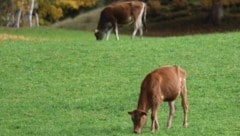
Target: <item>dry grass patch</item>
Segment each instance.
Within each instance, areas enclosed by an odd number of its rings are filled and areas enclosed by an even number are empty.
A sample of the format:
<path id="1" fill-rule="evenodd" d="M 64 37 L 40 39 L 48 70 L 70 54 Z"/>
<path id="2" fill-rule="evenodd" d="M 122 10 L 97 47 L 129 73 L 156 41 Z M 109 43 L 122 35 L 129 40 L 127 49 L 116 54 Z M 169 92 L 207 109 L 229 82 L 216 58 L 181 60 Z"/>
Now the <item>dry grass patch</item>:
<path id="1" fill-rule="evenodd" d="M 21 35 L 17 35 L 2 33 L 4 34 L 0 34 L 0 41 L 12 40 L 16 40 L 17 42 L 17 40 L 22 41 L 35 41 L 33 40 L 42 41 L 47 41 L 51 40 L 56 41 L 64 41 L 61 39 L 54 39 L 46 38 L 40 37 L 42 38 L 30 37 Z"/>
<path id="2" fill-rule="evenodd" d="M 28 41 L 32 38 L 29 37 L 16 35 L 8 34 L 0 34 L 0 41 L 9 40 L 21 40 Z"/>

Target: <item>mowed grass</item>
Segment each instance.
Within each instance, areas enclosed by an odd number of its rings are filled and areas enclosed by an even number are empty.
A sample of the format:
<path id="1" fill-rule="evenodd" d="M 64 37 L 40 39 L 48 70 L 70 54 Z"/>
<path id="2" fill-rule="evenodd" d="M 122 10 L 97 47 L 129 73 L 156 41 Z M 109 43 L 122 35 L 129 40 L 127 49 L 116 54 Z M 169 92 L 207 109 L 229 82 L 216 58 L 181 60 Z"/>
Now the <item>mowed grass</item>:
<path id="1" fill-rule="evenodd" d="M 112 34 L 109 41 L 96 41 L 92 33 L 86 32 L 47 28 L 19 29 L 12 29 L 0 28 L 0 136 L 24 136 L 28 135 L 51 136 L 59 135 L 76 136 L 90 136 L 95 135 L 124 136 L 133 135 L 133 125 L 127 112 L 136 109 L 139 92 L 141 82 L 147 73 L 160 66 L 165 65 L 179 65 L 186 69 L 188 74 L 187 82 L 189 106 L 189 124 L 188 128 L 182 128 L 182 110 L 179 98 L 177 101 L 177 111 L 171 129 L 165 129 L 168 113 L 168 106 L 166 102 L 159 107 L 158 118 L 160 125 L 160 129 L 155 133 L 150 132 L 150 113 L 149 111 L 148 121 L 143 130 L 142 135 L 168 135 L 191 136 L 201 135 L 208 136 L 227 136 L 225 135 L 234 136 L 240 135 L 240 32 L 222 33 L 177 37 L 158 37 L 154 38 L 146 37 L 139 39 L 130 40 L 130 36 L 120 35 L 120 41 L 116 41 Z"/>

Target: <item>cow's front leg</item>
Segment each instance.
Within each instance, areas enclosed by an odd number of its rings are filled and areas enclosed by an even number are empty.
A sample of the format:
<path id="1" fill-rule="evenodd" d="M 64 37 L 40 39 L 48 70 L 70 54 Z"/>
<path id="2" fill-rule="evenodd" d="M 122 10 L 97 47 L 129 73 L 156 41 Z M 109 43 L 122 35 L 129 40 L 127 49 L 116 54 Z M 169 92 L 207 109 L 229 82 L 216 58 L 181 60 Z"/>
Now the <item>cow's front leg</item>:
<path id="1" fill-rule="evenodd" d="M 118 27 L 116 21 L 113 23 L 113 27 L 115 35 L 117 40 L 119 40 L 118 29 Z"/>
<path id="2" fill-rule="evenodd" d="M 151 127 L 151 131 L 154 132 L 157 130 L 158 130 L 159 126 L 158 119 L 157 120 L 157 115 L 156 114 L 152 114 L 151 116 L 152 122 Z"/>
<path id="3" fill-rule="evenodd" d="M 108 40 L 112 31 L 112 28 L 110 28 L 107 32 L 106 36 L 106 40 Z"/>
<path id="4" fill-rule="evenodd" d="M 157 112 L 159 104 L 158 102 L 157 102 L 153 104 L 152 111 L 151 119 L 152 119 L 151 131 L 154 132 L 159 129 L 159 125 L 157 116 Z"/>
<path id="5" fill-rule="evenodd" d="M 116 39 L 119 40 L 118 29 L 118 27 L 116 27 L 115 30 Z"/>

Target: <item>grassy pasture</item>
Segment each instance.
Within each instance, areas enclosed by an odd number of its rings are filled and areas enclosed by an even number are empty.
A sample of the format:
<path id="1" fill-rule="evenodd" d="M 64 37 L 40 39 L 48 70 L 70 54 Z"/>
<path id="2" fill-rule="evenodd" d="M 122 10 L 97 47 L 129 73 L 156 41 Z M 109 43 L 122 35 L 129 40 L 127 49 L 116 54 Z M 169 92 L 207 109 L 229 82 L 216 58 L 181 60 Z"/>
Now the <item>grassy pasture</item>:
<path id="1" fill-rule="evenodd" d="M 214 135 L 231 136 L 235 136 L 240 135 L 240 43 L 240 32 L 222 33 L 215 33 L 213 34 L 163 38 L 159 37 L 155 38 L 147 37 L 130 40 L 130 36 L 120 35 L 120 41 L 116 41 L 112 34 L 109 41 L 95 41 L 92 33 L 86 32 L 47 28 L 21 29 L 10 29 L 0 28 L 0 130 L 1 136 L 16 136 L 37 135 L 48 136 L 63 135 L 72 136 L 79 135 L 83 136 L 100 135 L 121 136 L 136 135 L 132 133 L 132 123 L 127 112 L 136 108 L 140 85 L 146 74 L 161 65 L 177 64 L 183 67 L 187 70 L 188 76 L 187 83 L 189 104 L 190 108 L 189 115 L 189 128 L 182 128 L 182 110 L 180 104 L 180 98 L 177 102 L 177 111 L 171 129 L 165 129 L 168 113 L 167 103 L 163 103 L 159 109 L 158 118 L 160 125 L 160 130 L 155 133 L 150 133 L 150 118 L 145 126 L 141 135 L 167 135 L 192 136 L 199 135 L 210 136 Z"/>

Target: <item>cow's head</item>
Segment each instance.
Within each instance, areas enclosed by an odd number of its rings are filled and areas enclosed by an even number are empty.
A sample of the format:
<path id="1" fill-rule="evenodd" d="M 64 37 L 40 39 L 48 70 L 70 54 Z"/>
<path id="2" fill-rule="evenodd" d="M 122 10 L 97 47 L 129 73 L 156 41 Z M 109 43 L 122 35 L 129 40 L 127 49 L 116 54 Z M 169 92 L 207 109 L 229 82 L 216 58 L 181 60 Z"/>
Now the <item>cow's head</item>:
<path id="1" fill-rule="evenodd" d="M 131 117 L 134 127 L 134 133 L 141 133 L 141 130 L 145 124 L 147 119 L 147 113 L 146 113 L 143 111 L 137 110 L 133 110 L 135 111 L 129 112 L 127 113 L 131 115 Z"/>
<path id="2" fill-rule="evenodd" d="M 95 36 L 97 40 L 102 40 L 104 37 L 104 32 L 101 31 L 97 29 L 95 31 Z"/>

